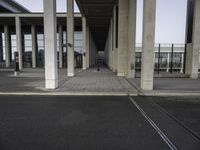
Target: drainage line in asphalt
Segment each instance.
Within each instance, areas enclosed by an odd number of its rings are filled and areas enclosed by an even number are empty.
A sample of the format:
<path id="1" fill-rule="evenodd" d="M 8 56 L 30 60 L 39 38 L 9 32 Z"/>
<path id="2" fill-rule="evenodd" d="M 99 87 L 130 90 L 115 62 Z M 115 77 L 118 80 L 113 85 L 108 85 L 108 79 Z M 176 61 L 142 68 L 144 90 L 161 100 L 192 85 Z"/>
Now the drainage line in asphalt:
<path id="1" fill-rule="evenodd" d="M 136 102 L 132 97 L 129 97 L 130 100 L 139 111 L 143 116 L 151 125 L 158 133 L 160 136 L 165 142 L 172 150 L 178 150 L 176 147 L 170 140 L 161 130 L 154 122 L 144 111 Z"/>
<path id="2" fill-rule="evenodd" d="M 200 143 L 200 136 L 198 135 L 192 130 L 186 126 L 174 117 L 164 109 L 162 107 L 155 103 L 152 104 L 158 109 L 158 110 L 166 115 L 174 121 L 180 126 L 185 129 L 188 133 L 190 135 L 194 138 L 195 138 L 196 141 Z"/>

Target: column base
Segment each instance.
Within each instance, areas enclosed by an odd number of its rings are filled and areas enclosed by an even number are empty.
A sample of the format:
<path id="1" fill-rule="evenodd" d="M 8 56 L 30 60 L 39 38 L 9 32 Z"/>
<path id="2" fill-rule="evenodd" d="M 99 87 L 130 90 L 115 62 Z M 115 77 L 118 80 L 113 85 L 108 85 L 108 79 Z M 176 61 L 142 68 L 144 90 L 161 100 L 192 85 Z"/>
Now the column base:
<path id="1" fill-rule="evenodd" d="M 126 76 L 125 75 L 125 73 L 121 73 L 119 72 L 118 71 L 117 76 L 122 77 Z"/>
<path id="2" fill-rule="evenodd" d="M 153 80 L 144 80 L 142 81 L 141 79 L 141 89 L 146 91 L 150 91 L 153 90 Z"/>
<path id="3" fill-rule="evenodd" d="M 9 68 L 10 66 L 10 64 L 6 64 L 6 68 Z"/>
<path id="4" fill-rule="evenodd" d="M 45 82 L 45 88 L 48 89 L 52 90 L 58 88 L 58 79 L 46 79 Z"/>
<path id="5" fill-rule="evenodd" d="M 68 77 L 74 77 L 74 73 L 68 73 Z"/>
<path id="6" fill-rule="evenodd" d="M 198 73 L 194 74 L 191 74 L 190 77 L 192 79 L 198 79 Z"/>
<path id="7" fill-rule="evenodd" d="M 128 78 L 135 78 L 135 72 L 136 71 L 132 70 L 128 73 Z"/>

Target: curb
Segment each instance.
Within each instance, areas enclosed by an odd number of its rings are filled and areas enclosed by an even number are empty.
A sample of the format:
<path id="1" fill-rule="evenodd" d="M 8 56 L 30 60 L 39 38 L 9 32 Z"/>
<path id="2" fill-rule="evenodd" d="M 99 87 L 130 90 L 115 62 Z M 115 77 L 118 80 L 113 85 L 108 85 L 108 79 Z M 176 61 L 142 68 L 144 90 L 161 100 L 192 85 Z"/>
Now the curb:
<path id="1" fill-rule="evenodd" d="M 200 96 L 200 93 L 177 93 L 179 92 L 175 93 L 161 92 L 159 93 L 144 93 L 144 96 L 166 96 L 170 97 L 177 96 L 179 97 L 184 96 Z"/>
<path id="2" fill-rule="evenodd" d="M 41 93 L 33 92 L 0 92 L 0 95 L 3 96 L 138 96 L 138 94 L 136 93 L 123 93 L 107 92 L 78 92 L 80 93 L 72 92 L 55 92 L 47 93 L 49 92 L 44 93 L 40 92 Z"/>

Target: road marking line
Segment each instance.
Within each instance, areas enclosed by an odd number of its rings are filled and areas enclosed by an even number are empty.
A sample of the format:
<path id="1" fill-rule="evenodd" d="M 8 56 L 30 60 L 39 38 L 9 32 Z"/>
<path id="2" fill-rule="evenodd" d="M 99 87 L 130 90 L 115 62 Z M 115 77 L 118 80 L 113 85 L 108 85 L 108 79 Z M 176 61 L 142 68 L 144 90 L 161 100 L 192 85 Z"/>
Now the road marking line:
<path id="1" fill-rule="evenodd" d="M 162 131 L 156 124 L 145 112 L 136 102 L 132 97 L 129 97 L 130 100 L 139 111 L 143 116 L 150 124 L 157 132 L 160 136 L 165 142 L 172 150 L 178 150 L 176 147 L 170 140 Z"/>

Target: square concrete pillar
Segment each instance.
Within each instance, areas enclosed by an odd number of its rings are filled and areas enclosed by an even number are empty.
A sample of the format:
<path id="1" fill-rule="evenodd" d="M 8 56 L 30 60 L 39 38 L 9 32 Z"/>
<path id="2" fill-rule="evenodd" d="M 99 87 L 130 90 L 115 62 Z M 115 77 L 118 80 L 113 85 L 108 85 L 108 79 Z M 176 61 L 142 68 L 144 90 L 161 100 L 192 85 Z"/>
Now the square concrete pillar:
<path id="1" fill-rule="evenodd" d="M 199 59 L 200 43 L 200 0 L 195 0 L 194 3 L 194 10 L 193 25 L 192 40 L 192 44 L 188 44 L 187 48 L 186 65 L 186 73 L 190 75 L 191 78 L 196 79 L 198 78 L 199 63 Z"/>
<path id="2" fill-rule="evenodd" d="M 113 33 L 112 31 L 113 37 L 113 72 L 116 72 L 117 70 L 117 55 L 116 40 L 116 20 L 117 22 L 116 17 L 116 6 L 114 6 L 113 11 Z"/>
<path id="3" fill-rule="evenodd" d="M 110 25 L 110 42 L 109 43 L 110 47 L 109 45 L 110 49 L 109 47 L 110 53 L 110 69 L 113 70 L 113 58 L 114 60 L 113 55 L 113 32 L 112 34 L 113 30 L 113 18 L 111 18 Z"/>
<path id="4" fill-rule="evenodd" d="M 90 68 L 90 32 L 88 24 L 86 27 L 86 68 Z"/>
<path id="5" fill-rule="evenodd" d="M 16 44 L 17 50 L 19 57 L 19 69 L 22 70 L 23 68 L 23 57 L 22 54 L 23 56 L 22 47 L 22 38 L 21 23 L 21 18 L 19 17 L 15 17 L 16 31 Z"/>
<path id="6" fill-rule="evenodd" d="M 128 26 L 129 20 L 128 22 L 129 10 L 129 0 L 119 0 L 119 12 L 118 29 L 118 70 L 117 75 L 120 76 L 127 76 L 128 74 L 128 55 Z"/>
<path id="7" fill-rule="evenodd" d="M 106 45 L 106 49 L 108 50 L 106 50 L 108 54 L 108 66 L 112 71 L 113 67 L 113 55 L 112 40 L 112 17 L 111 19 L 109 29 L 107 40 Z"/>
<path id="8" fill-rule="evenodd" d="M 128 46 L 128 78 L 135 78 L 135 59 L 136 55 L 135 57 L 136 47 L 136 20 L 137 4 L 137 0 L 129 0 L 129 10 L 128 27 L 129 31 L 128 32 L 128 43 L 129 41 Z"/>
<path id="9" fill-rule="evenodd" d="M 83 70 L 85 70 L 87 66 L 87 60 L 86 56 L 87 52 L 87 27 L 86 18 L 84 17 L 82 17 L 82 26 L 83 40 L 83 49 L 82 62 L 82 66 Z"/>
<path id="10" fill-rule="evenodd" d="M 68 76 L 74 76 L 74 0 L 67 0 L 67 51 L 68 51 L 67 56 L 68 64 L 67 62 L 68 66 Z"/>
<path id="11" fill-rule="evenodd" d="M 155 36 L 155 32 L 156 14 L 156 0 L 144 0 L 143 11 L 143 32 L 142 51 L 142 61 L 141 80 L 141 88 L 144 90 L 153 90 L 153 83 L 154 65 L 154 54 Z"/>
<path id="12" fill-rule="evenodd" d="M 59 25 L 59 68 L 63 68 L 63 26 L 61 25 Z"/>
<path id="13" fill-rule="evenodd" d="M 37 46 L 37 37 L 35 25 L 31 25 L 31 29 L 32 39 L 32 68 L 36 68 L 36 60 Z"/>
<path id="14" fill-rule="evenodd" d="M 10 47 L 10 43 L 11 45 L 10 39 L 9 26 L 8 25 L 4 25 L 4 32 L 5 46 L 5 56 L 6 68 L 9 68 L 10 66 L 10 60 L 11 62 L 10 57 L 11 59 L 10 55 L 11 54 L 10 50 L 11 52 Z"/>
<path id="15" fill-rule="evenodd" d="M 56 11 L 56 0 L 44 0 L 44 30 L 45 48 L 45 87 L 48 89 L 56 89 L 58 86 L 58 73 L 57 54 L 57 30 Z"/>
<path id="16" fill-rule="evenodd" d="M 3 42 L 2 33 L 0 31 L 0 62 L 4 61 L 3 60 Z"/>

